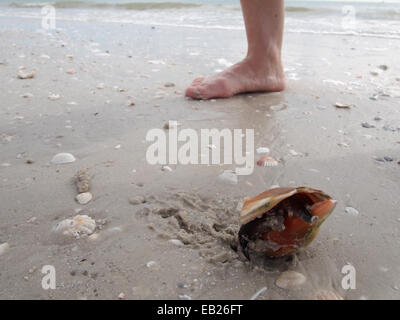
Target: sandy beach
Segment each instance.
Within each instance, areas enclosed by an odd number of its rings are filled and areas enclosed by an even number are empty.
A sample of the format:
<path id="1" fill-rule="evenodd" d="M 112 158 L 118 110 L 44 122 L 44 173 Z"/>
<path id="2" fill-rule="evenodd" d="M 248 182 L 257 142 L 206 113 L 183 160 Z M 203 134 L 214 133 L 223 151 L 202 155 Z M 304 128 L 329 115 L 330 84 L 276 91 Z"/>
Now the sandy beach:
<path id="1" fill-rule="evenodd" d="M 230 99 L 195 101 L 184 97 L 185 88 L 196 76 L 212 74 L 241 59 L 246 54 L 246 40 L 243 30 L 233 30 L 91 22 L 59 22 L 57 30 L 42 30 L 38 19 L 0 17 L 0 181 L 0 244 L 7 243 L 8 248 L 0 257 L 0 299 L 200 299 L 250 299 L 258 290 L 267 287 L 256 299 L 313 299 L 318 290 L 333 290 L 345 299 L 400 299 L 400 217 L 399 204 L 400 184 L 400 69 L 397 56 L 400 40 L 387 38 L 286 32 L 284 40 L 284 55 L 287 89 L 281 93 L 240 95 Z M 254 196 L 274 185 L 295 187 L 304 185 L 323 190 L 339 201 L 336 209 L 322 226 L 319 235 L 311 245 L 298 253 L 294 262 L 270 265 L 264 260 L 249 262 L 231 248 L 239 227 L 238 205 L 246 196 Z M 266 147 L 279 163 L 276 167 L 256 167 L 250 176 L 238 176 L 238 184 L 230 184 L 217 178 L 224 170 L 235 169 L 235 165 L 170 165 L 171 171 L 146 162 L 146 133 L 153 128 L 162 128 L 170 120 L 179 121 L 180 128 L 255 129 L 255 148 Z M 59 221 L 84 213 L 96 220 L 96 236 L 76 238 L 57 235 L 52 231 Z M 93 198 L 86 206 L 76 203 L 77 192 L 73 179 L 77 171 L 88 167 Z M 302 286 L 292 291 L 275 286 L 276 278 L 287 269 L 302 273 L 307 279 Z M 55 266 L 56 290 L 43 290 L 41 269 L 45 265 Z M 356 271 L 356 289 L 344 290 L 341 285 L 343 267 L 352 264 Z M 77 159 L 73 163 L 58 165 L 51 162 L 55 154 L 69 152 Z M 18 79 L 18 71 L 35 73 L 33 79 Z M 334 107 L 337 102 L 348 104 L 349 108 Z"/>

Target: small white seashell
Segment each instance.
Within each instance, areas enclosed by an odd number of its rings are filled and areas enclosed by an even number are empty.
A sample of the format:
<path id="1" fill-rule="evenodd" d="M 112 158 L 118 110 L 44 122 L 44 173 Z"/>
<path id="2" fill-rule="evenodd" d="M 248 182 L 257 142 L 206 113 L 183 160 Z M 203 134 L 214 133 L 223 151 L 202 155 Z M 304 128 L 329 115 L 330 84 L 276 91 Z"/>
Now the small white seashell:
<path id="1" fill-rule="evenodd" d="M 163 171 L 167 171 L 172 172 L 172 169 L 168 166 L 162 166 L 161 170 Z"/>
<path id="2" fill-rule="evenodd" d="M 292 149 L 288 151 L 290 152 L 289 153 L 293 156 L 298 156 L 301 154 L 296 151 Z"/>
<path id="3" fill-rule="evenodd" d="M 171 239 L 167 241 L 176 246 L 184 246 L 184 244 L 181 240 L 177 239 Z"/>
<path id="4" fill-rule="evenodd" d="M 56 164 L 64 164 L 71 163 L 76 161 L 76 159 L 72 154 L 68 153 L 60 153 L 56 155 L 55 155 L 51 161 L 51 163 Z"/>
<path id="5" fill-rule="evenodd" d="M 327 290 L 318 290 L 318 291 L 314 293 L 313 299 L 316 300 L 343 300 L 343 298 L 337 293 L 333 291 Z"/>
<path id="6" fill-rule="evenodd" d="M 336 102 L 334 106 L 337 108 L 346 109 L 348 109 L 353 106 L 352 104 L 337 102 Z"/>
<path id="7" fill-rule="evenodd" d="M 70 219 L 66 219 L 57 224 L 54 231 L 61 234 L 69 236 L 73 236 L 78 239 L 81 235 L 89 235 L 93 233 L 96 227 L 96 222 L 90 217 L 86 215 L 78 215 Z"/>
<path id="8" fill-rule="evenodd" d="M 113 148 L 117 150 L 121 148 L 121 147 L 120 143 L 119 145 L 117 145 Z"/>
<path id="9" fill-rule="evenodd" d="M 10 247 L 8 243 L 3 243 L 1 244 L 0 245 L 0 256 L 4 254 L 9 248 Z"/>
<path id="10" fill-rule="evenodd" d="M 21 70 L 19 70 L 18 74 L 18 78 L 21 79 L 32 79 L 34 77 L 35 73 L 34 71 L 33 71 L 29 73 L 25 73 Z"/>
<path id="11" fill-rule="evenodd" d="M 282 273 L 281 274 L 276 280 L 275 285 L 283 289 L 293 289 L 300 286 L 305 283 L 306 279 L 306 277 L 302 274 L 295 271 L 290 270 Z"/>
<path id="12" fill-rule="evenodd" d="M 182 300 L 192 300 L 192 298 L 190 296 L 186 295 L 179 295 L 179 299 Z"/>
<path id="13" fill-rule="evenodd" d="M 219 178 L 219 179 L 225 182 L 232 184 L 237 184 L 238 182 L 238 178 L 236 174 L 234 172 L 230 171 L 225 171 L 217 177 Z"/>
<path id="14" fill-rule="evenodd" d="M 118 298 L 122 300 L 123 299 L 125 299 L 125 295 L 122 291 L 118 296 Z"/>
<path id="15" fill-rule="evenodd" d="M 40 58 L 45 59 L 50 59 L 50 56 L 46 55 L 47 54 L 44 54 L 40 55 Z"/>
<path id="16" fill-rule="evenodd" d="M 48 98 L 49 99 L 53 101 L 60 99 L 61 96 L 58 94 L 53 93 L 49 93 Z"/>
<path id="17" fill-rule="evenodd" d="M 256 149 L 257 154 L 262 154 L 269 153 L 270 151 L 270 149 L 266 147 L 260 147 Z"/>
<path id="18" fill-rule="evenodd" d="M 88 203 L 92 200 L 93 197 L 91 193 L 89 192 L 85 192 L 77 195 L 75 199 L 79 204 L 84 205 Z"/>
<path id="19" fill-rule="evenodd" d="M 350 207 L 346 207 L 345 210 L 345 212 L 354 216 L 357 216 L 359 213 L 359 211 L 354 208 Z"/>
<path id="20" fill-rule="evenodd" d="M 104 89 L 105 87 L 104 83 L 100 83 L 95 87 L 98 89 Z"/>
<path id="21" fill-rule="evenodd" d="M 146 263 L 146 266 L 149 268 L 153 268 L 158 264 L 154 261 L 150 261 Z"/>

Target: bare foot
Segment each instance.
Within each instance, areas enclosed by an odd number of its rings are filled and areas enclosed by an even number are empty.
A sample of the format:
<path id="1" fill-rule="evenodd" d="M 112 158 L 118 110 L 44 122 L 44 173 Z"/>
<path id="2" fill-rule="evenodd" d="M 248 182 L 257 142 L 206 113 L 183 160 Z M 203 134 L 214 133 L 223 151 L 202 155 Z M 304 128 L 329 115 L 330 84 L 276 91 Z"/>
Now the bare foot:
<path id="1" fill-rule="evenodd" d="M 186 96 L 196 99 L 227 98 L 239 93 L 248 92 L 275 92 L 284 90 L 285 86 L 285 77 L 280 59 L 270 59 L 270 61 L 265 63 L 259 63 L 260 59 L 246 59 L 232 66 L 219 74 L 206 78 L 196 78 L 186 90 Z"/>

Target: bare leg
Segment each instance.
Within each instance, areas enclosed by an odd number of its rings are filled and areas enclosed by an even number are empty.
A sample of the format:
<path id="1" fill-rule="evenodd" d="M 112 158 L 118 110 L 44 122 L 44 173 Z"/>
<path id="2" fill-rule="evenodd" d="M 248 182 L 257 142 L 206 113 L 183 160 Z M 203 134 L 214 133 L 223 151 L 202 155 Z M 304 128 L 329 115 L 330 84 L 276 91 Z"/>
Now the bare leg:
<path id="1" fill-rule="evenodd" d="M 271 92 L 282 91 L 285 87 L 285 81 L 281 58 L 281 53 L 284 19 L 284 0 L 241 0 L 241 4 L 245 23 L 248 46 L 248 52 L 245 59 L 222 72 L 216 75 L 206 78 L 196 78 L 186 91 L 186 95 L 195 99 L 227 98 L 242 92 Z"/>

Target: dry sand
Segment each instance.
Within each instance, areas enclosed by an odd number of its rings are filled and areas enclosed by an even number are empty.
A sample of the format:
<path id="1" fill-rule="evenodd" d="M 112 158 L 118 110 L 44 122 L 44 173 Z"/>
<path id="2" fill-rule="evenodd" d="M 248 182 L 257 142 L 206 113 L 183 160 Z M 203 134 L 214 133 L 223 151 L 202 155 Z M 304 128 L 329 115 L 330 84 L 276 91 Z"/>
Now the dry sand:
<path id="1" fill-rule="evenodd" d="M 66 25 L 58 32 L 38 32 L 38 22 L 25 20 L 0 31 L 0 74 L 2 85 L 0 93 L 0 243 L 8 243 L 10 247 L 0 258 L 0 299 L 117 299 L 122 292 L 126 299 L 177 299 L 185 294 L 193 299 L 250 299 L 260 288 L 267 287 L 257 299 L 310 299 L 318 289 L 334 290 L 346 299 L 400 299 L 400 214 L 399 210 L 400 152 L 400 69 L 395 56 L 400 48 L 400 41 L 368 38 L 287 34 L 285 38 L 285 63 L 289 85 L 284 93 L 241 95 L 228 100 L 194 101 L 182 97 L 185 88 L 195 76 L 213 73 L 228 61 L 238 61 L 246 51 L 244 35 L 241 31 L 216 30 L 211 38 L 208 30 L 111 24 L 98 25 L 89 23 Z M 322 227 L 317 239 L 293 261 L 276 263 L 260 260 L 249 263 L 232 249 L 238 227 L 238 203 L 246 196 L 254 196 L 273 185 L 288 186 L 306 185 L 323 190 L 338 200 L 337 208 Z M 217 178 L 222 171 L 234 166 L 171 166 L 172 172 L 146 163 L 146 134 L 149 129 L 162 128 L 168 120 L 176 120 L 185 128 L 255 128 L 255 147 L 268 147 L 280 164 L 275 167 L 256 167 L 252 175 L 239 177 L 237 185 L 226 184 Z M 88 215 L 97 220 L 97 239 L 53 236 L 52 229 L 62 220 L 78 213 Z M 83 207 L 74 200 L 77 193 L 73 178 L 77 170 L 89 168 L 93 201 Z M 306 282 L 298 289 L 280 289 L 274 284 L 277 278 L 286 268 L 306 275 Z M 356 290 L 342 290 L 342 266 L 348 262 L 356 268 Z M 41 267 L 52 264 L 56 270 L 56 290 L 42 290 Z M 55 165 L 49 161 L 59 152 L 70 152 L 78 159 L 71 164 Z M 19 66 L 26 66 L 25 73 L 35 71 L 34 79 L 17 79 Z M 337 102 L 353 104 L 349 109 L 339 109 L 333 106 Z M 388 70 L 372 75 L 379 65 L 388 65 Z M 352 215 L 345 211 L 346 206 L 356 208 L 360 214 Z M 169 239 L 180 239 L 184 245 L 172 244 Z M 373 124 L 374 128 L 363 128 L 362 122 Z"/>

